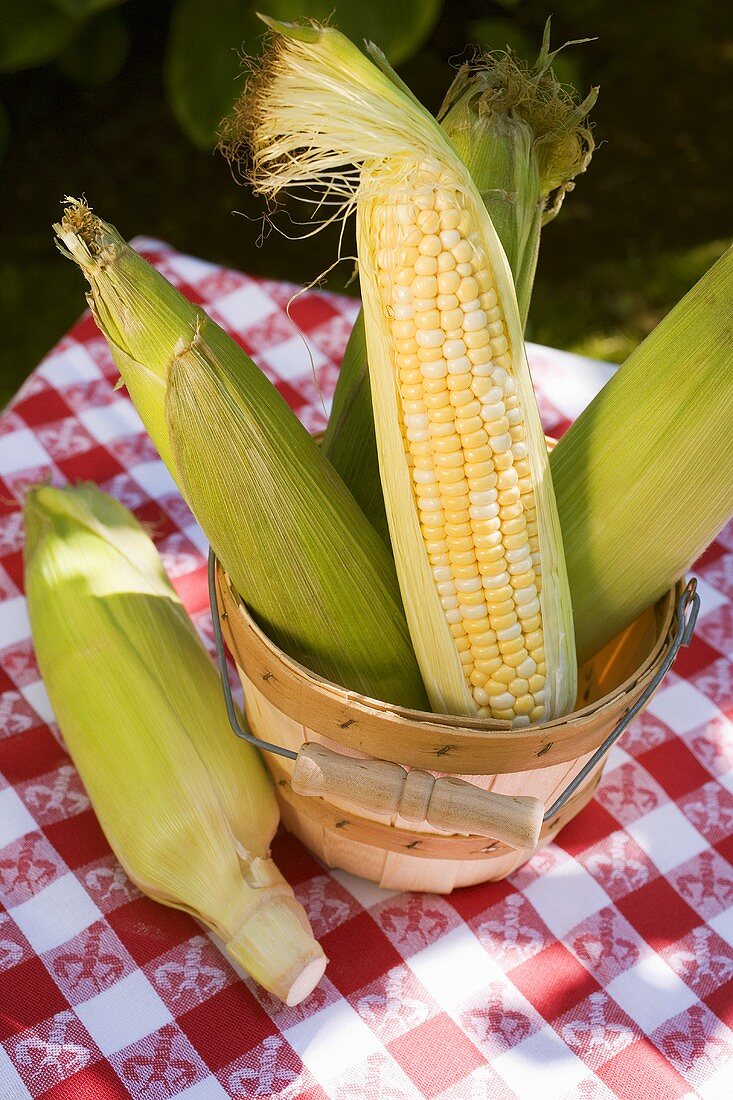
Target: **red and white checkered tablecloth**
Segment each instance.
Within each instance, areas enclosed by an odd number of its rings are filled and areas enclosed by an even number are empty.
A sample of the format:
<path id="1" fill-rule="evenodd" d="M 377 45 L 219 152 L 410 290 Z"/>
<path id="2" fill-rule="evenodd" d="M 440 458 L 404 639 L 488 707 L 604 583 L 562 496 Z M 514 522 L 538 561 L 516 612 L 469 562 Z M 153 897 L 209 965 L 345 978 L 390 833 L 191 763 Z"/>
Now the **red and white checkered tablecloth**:
<path id="1" fill-rule="evenodd" d="M 338 871 L 331 873 L 286 833 L 275 842 L 275 857 L 304 905 L 331 961 L 325 979 L 304 1005 L 287 1010 L 234 969 L 193 919 L 148 900 L 131 886 L 108 849 L 75 771 L 54 735 L 51 710 L 36 667 L 23 595 L 21 500 L 25 487 L 39 480 L 92 480 L 121 500 L 152 528 L 171 577 L 205 636 L 209 630 L 204 563 L 205 543 L 124 394 L 114 390 L 115 371 L 104 341 L 87 315 L 40 365 L 0 420 L 0 1098 L 63 1100 L 258 1097 L 318 1100 L 608 1100 L 731 1099 L 733 1082 L 733 527 L 721 536 L 696 567 L 703 604 L 694 643 L 613 753 L 594 801 L 557 838 L 507 881 L 461 890 L 448 897 L 395 894 Z M 284 313 L 294 287 L 255 279 L 178 254 L 159 241 L 143 240 L 139 248 L 247 348 L 312 430 L 326 423 L 319 391 L 329 395 L 356 307 L 353 301 L 312 291 L 295 299 L 290 312 L 311 345 L 316 381 L 303 341 Z M 611 369 L 543 349 L 530 349 L 547 431 L 560 433 L 609 375 Z"/>

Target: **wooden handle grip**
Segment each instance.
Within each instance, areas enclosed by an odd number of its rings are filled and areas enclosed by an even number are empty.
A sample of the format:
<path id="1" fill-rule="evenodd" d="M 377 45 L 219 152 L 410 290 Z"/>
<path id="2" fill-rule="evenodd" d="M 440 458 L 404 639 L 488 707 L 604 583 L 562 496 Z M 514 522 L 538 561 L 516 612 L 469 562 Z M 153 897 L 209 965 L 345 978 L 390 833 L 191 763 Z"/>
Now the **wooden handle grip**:
<path id="1" fill-rule="evenodd" d="M 436 778 L 428 772 L 417 770 L 408 771 L 398 764 L 385 761 L 347 757 L 314 742 L 304 745 L 298 754 L 292 777 L 292 788 L 297 794 L 315 797 L 335 796 L 360 808 L 384 814 L 398 814 L 410 821 L 424 821 L 436 828 L 452 832 L 463 832 L 502 841 L 515 848 L 534 848 L 538 842 L 544 809 L 543 804 L 534 797 L 504 795 L 485 791 L 460 779 L 452 777 Z"/>

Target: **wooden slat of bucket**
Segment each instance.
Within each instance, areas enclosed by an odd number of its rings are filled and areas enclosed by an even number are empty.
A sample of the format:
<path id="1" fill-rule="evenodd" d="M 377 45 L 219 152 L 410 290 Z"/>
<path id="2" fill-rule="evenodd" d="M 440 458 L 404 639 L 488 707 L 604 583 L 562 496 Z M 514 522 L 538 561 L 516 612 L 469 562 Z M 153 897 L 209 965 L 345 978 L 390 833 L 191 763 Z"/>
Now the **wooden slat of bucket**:
<path id="1" fill-rule="evenodd" d="M 457 877 L 463 864 L 458 860 L 423 859 L 419 861 L 387 850 L 380 880 L 380 885 L 388 889 L 396 889 L 402 891 L 416 891 L 432 893 L 450 893 L 456 886 Z"/>
<path id="2" fill-rule="evenodd" d="M 271 643 L 235 597 L 220 568 L 217 577 L 224 638 L 237 663 L 269 703 L 297 725 L 317 730 L 322 738 L 365 755 L 444 773 L 471 775 L 525 771 L 571 761 L 594 750 L 618 722 L 633 696 L 638 696 L 651 679 L 668 635 L 675 609 L 675 593 L 671 590 L 655 608 L 647 610 L 627 632 L 581 669 L 582 693 L 589 700 L 572 717 L 513 731 L 504 723 L 482 722 L 410 711 L 369 699 L 329 683 L 300 666 Z M 599 699 L 591 696 L 606 687 L 616 676 L 615 690 Z M 645 658 L 636 666 L 637 658 L 648 647 Z"/>
<path id="3" fill-rule="evenodd" d="M 545 769 L 499 775 L 494 777 L 490 789 L 496 793 L 511 795 L 527 795 L 536 797 L 543 801 L 546 809 L 550 807 L 571 781 L 577 776 L 593 754 L 588 752 L 576 760 Z M 465 777 L 475 782 L 475 777 Z"/>

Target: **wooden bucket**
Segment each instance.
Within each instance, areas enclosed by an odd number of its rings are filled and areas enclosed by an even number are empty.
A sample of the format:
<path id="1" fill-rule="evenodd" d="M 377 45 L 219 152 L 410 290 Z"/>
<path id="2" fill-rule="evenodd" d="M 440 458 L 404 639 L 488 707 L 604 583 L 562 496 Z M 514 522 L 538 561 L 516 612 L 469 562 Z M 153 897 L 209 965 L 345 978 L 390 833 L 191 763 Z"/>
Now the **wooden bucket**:
<path id="1" fill-rule="evenodd" d="M 236 661 L 245 696 L 248 725 L 256 737 L 299 753 L 305 741 L 317 751 L 356 770 L 318 788 L 311 783 L 313 772 L 299 786 L 311 795 L 325 792 L 327 797 L 306 797 L 292 789 L 300 763 L 266 751 L 264 755 L 274 779 L 284 825 L 327 864 L 375 881 L 385 888 L 448 893 L 456 887 L 504 878 L 532 856 L 533 845 L 547 843 L 589 801 L 602 775 L 602 759 L 551 821 L 542 821 L 544 806 L 550 806 L 649 687 L 676 643 L 678 601 L 683 589 L 680 583 L 580 669 L 577 708 L 565 718 L 516 730 L 506 724 L 423 713 L 372 700 L 322 679 L 294 661 L 268 639 L 235 594 L 223 569 L 217 565 L 216 596 L 224 640 Z M 485 819 L 495 807 L 483 805 L 483 818 L 465 812 L 472 798 L 489 800 L 494 796 L 500 811 L 525 813 L 530 802 L 540 810 L 532 840 L 507 842 L 496 839 Z M 370 799 L 357 792 L 361 773 L 374 770 L 392 790 L 394 780 L 399 790 L 390 808 L 381 796 Z M 443 795 L 437 827 L 425 819 L 432 788 Z M 405 773 L 394 764 L 423 771 Z M 327 748 L 344 755 L 333 758 Z M 434 782 L 431 776 L 451 776 Z"/>

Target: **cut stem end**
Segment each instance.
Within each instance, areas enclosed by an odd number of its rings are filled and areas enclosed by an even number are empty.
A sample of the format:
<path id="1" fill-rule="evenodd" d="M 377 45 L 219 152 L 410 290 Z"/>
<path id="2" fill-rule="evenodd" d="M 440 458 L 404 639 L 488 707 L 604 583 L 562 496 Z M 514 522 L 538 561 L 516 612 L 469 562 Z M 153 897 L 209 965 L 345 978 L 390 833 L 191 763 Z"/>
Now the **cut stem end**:
<path id="1" fill-rule="evenodd" d="M 241 966 L 265 988 L 291 1007 L 300 1003 L 311 993 L 323 975 L 328 961 L 319 943 L 314 939 L 305 911 L 293 896 L 276 896 L 263 903 L 224 947 L 231 959 Z"/>

